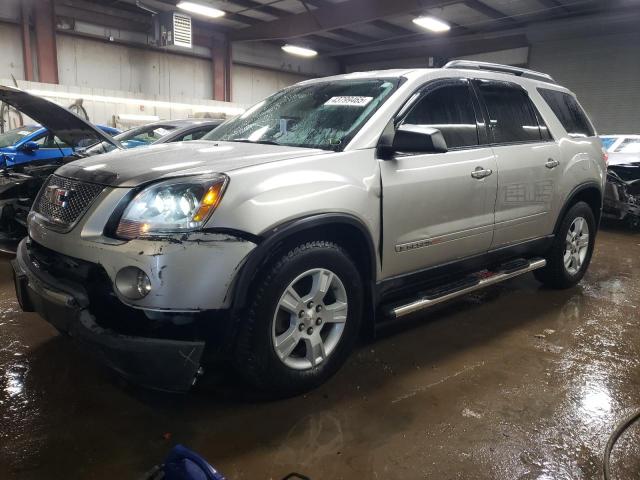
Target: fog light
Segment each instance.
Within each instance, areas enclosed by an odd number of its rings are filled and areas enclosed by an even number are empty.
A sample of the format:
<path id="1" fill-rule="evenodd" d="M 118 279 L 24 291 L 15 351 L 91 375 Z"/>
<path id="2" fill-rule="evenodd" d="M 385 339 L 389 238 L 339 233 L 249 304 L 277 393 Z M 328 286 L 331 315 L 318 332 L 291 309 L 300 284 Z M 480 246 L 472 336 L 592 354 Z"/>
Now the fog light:
<path id="1" fill-rule="evenodd" d="M 118 272 L 115 279 L 115 284 L 116 288 L 120 294 L 129 299 L 136 300 L 143 298 L 151 291 L 151 283 L 149 278 L 145 272 L 136 267 L 125 267 Z"/>

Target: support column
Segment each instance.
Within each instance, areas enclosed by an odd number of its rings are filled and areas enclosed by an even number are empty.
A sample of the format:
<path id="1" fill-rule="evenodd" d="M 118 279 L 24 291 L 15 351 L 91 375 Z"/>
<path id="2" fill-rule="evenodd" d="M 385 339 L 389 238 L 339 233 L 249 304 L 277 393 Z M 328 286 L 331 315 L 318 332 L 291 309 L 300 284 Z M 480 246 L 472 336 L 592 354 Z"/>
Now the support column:
<path id="1" fill-rule="evenodd" d="M 55 16 L 53 0 L 40 0 L 36 8 L 34 8 L 36 43 L 36 55 L 38 63 L 39 77 L 40 82 L 58 84 L 58 69 L 55 24 Z"/>
<path id="2" fill-rule="evenodd" d="M 35 81 L 34 74 L 32 50 L 30 20 L 30 15 L 32 10 L 30 2 L 24 1 L 21 6 L 21 30 L 22 36 L 23 58 L 25 80 L 30 81 Z"/>
<path id="3" fill-rule="evenodd" d="M 214 100 L 227 101 L 231 101 L 231 47 L 229 41 L 223 40 L 213 39 L 211 50 L 213 74 L 213 92 Z"/>

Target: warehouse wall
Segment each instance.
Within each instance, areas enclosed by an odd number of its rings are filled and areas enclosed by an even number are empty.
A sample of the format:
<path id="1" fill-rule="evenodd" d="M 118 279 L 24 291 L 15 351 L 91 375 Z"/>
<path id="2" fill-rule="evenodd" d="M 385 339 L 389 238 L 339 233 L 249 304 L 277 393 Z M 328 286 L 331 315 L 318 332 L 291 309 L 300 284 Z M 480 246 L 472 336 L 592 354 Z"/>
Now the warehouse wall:
<path id="1" fill-rule="evenodd" d="M 569 39 L 535 43 L 531 48 L 529 64 L 530 68 L 550 73 L 557 81 L 574 91 L 594 122 L 599 133 L 640 133 L 640 57 L 637 52 L 640 41 L 640 32 L 629 34 L 613 35 L 576 39 Z"/>
<path id="2" fill-rule="evenodd" d="M 256 67 L 262 67 L 266 69 L 282 71 L 296 75 L 302 75 L 310 77 L 316 77 L 332 75 L 340 73 L 340 64 L 332 58 L 318 57 L 308 58 L 293 56 L 282 51 L 280 47 L 266 43 L 254 42 L 234 42 L 232 52 L 232 59 L 234 63 L 244 65 L 250 65 Z"/>
<path id="3" fill-rule="evenodd" d="M 271 94 L 287 86 L 311 78 L 307 76 L 269 70 L 262 68 L 239 65 L 234 65 L 232 69 L 232 101 L 237 103 L 251 105 L 256 103 Z"/>
<path id="4" fill-rule="evenodd" d="M 209 60 L 113 44 L 67 35 L 57 35 L 59 75 L 61 85 L 109 89 L 158 96 L 175 100 L 182 97 L 207 99 L 212 98 L 213 92 L 212 68 Z"/>
<path id="5" fill-rule="evenodd" d="M 131 92 L 98 88 L 57 85 L 19 80 L 18 84 L 19 88 L 43 97 L 64 107 L 68 107 L 78 99 L 83 99 L 83 106 L 92 122 L 114 125 L 124 129 L 148 121 L 119 118 L 119 115 L 128 114 L 151 116 L 156 116 L 162 119 L 176 119 L 209 116 L 216 118 L 237 115 L 243 112 L 246 106 L 228 102 L 191 98 L 168 99 L 164 98 L 159 98 L 155 95 L 133 94 Z M 12 85 L 12 80 L 0 78 L 0 85 Z"/>
<path id="6" fill-rule="evenodd" d="M 58 35 L 57 40 L 60 83 L 64 85 L 126 91 L 148 95 L 153 95 L 174 100 L 181 97 L 206 99 L 212 97 L 213 80 L 210 60 L 114 44 L 68 35 Z M 232 70 L 232 102 L 244 104 L 252 104 L 284 87 L 310 78 L 313 70 L 296 65 L 288 65 L 295 73 L 285 72 L 262 67 L 234 64 Z M 272 48 L 266 47 L 267 60 L 263 59 L 262 63 L 267 66 L 275 65 Z M 238 58 L 246 60 L 245 49 L 240 48 Z M 253 47 L 253 55 L 259 56 L 260 49 Z M 309 72 L 307 75 L 299 74 L 297 70 Z"/>
<path id="7" fill-rule="evenodd" d="M 114 90 L 156 96 L 174 101 L 182 97 L 193 99 L 211 99 L 213 95 L 212 65 L 210 59 L 200 58 L 106 42 L 65 34 L 57 34 L 59 76 L 60 84 L 67 86 Z M 253 43 L 233 45 L 232 102 L 252 104 L 286 86 L 309 78 L 339 73 L 339 64 L 331 59 L 304 60 L 285 55 L 280 49 L 271 45 Z M 0 57 L 0 78 L 24 78 L 21 32 L 19 26 L 9 23 L 0 23 L 0 43 L 3 53 Z M 82 23 L 83 32 L 99 35 L 99 30 L 84 32 L 91 25 Z M 107 32 L 113 34 L 113 29 Z"/>
<path id="8" fill-rule="evenodd" d="M 461 59 L 499 63 L 513 65 L 522 65 L 527 63 L 528 53 L 528 47 L 516 48 L 451 58 L 437 58 L 432 56 L 397 58 L 390 58 L 384 61 L 352 64 L 346 66 L 346 72 L 354 72 L 394 68 L 431 68 L 442 64 L 450 60 Z"/>
<path id="9" fill-rule="evenodd" d="M 24 79 L 24 72 L 22 50 L 22 43 L 20 27 L 10 24 L 0 23 L 0 77 L 5 78 L 10 78 L 12 74 L 16 79 Z"/>

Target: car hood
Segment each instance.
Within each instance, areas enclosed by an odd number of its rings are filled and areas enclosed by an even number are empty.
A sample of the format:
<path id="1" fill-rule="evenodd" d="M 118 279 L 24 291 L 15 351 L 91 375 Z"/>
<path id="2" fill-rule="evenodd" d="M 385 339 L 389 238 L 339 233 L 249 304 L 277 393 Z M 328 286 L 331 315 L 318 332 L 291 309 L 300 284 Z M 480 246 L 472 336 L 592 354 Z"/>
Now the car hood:
<path id="1" fill-rule="evenodd" d="M 0 101 L 10 105 L 42 125 L 68 145 L 76 149 L 80 144 L 96 143 L 105 141 L 121 149 L 118 142 L 88 122 L 82 119 L 70 111 L 52 102 L 40 97 L 35 96 L 16 88 L 7 86 L 0 86 Z"/>
<path id="2" fill-rule="evenodd" d="M 148 146 L 147 148 L 112 152 L 71 162 L 58 169 L 55 174 L 69 178 L 116 187 L 133 187 L 156 180 L 178 176 L 193 175 L 217 172 L 221 173 L 256 165 L 306 156 L 328 154 L 326 150 L 235 142 L 191 141 Z"/>

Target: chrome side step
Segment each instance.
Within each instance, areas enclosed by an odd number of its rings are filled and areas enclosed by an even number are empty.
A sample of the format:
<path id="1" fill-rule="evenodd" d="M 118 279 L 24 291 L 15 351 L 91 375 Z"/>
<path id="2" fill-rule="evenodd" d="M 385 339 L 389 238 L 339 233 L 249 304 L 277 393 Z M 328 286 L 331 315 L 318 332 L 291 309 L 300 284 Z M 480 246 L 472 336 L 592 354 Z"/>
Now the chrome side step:
<path id="1" fill-rule="evenodd" d="M 478 290 L 510 279 L 543 267 L 547 264 L 545 259 L 532 259 L 520 268 L 514 269 L 507 269 L 506 271 L 488 272 L 488 276 L 482 276 L 478 275 L 477 281 L 472 284 L 453 291 L 447 291 L 439 296 L 427 296 L 414 300 L 409 303 L 390 307 L 386 312 L 389 319 L 397 319 L 455 298 Z"/>

